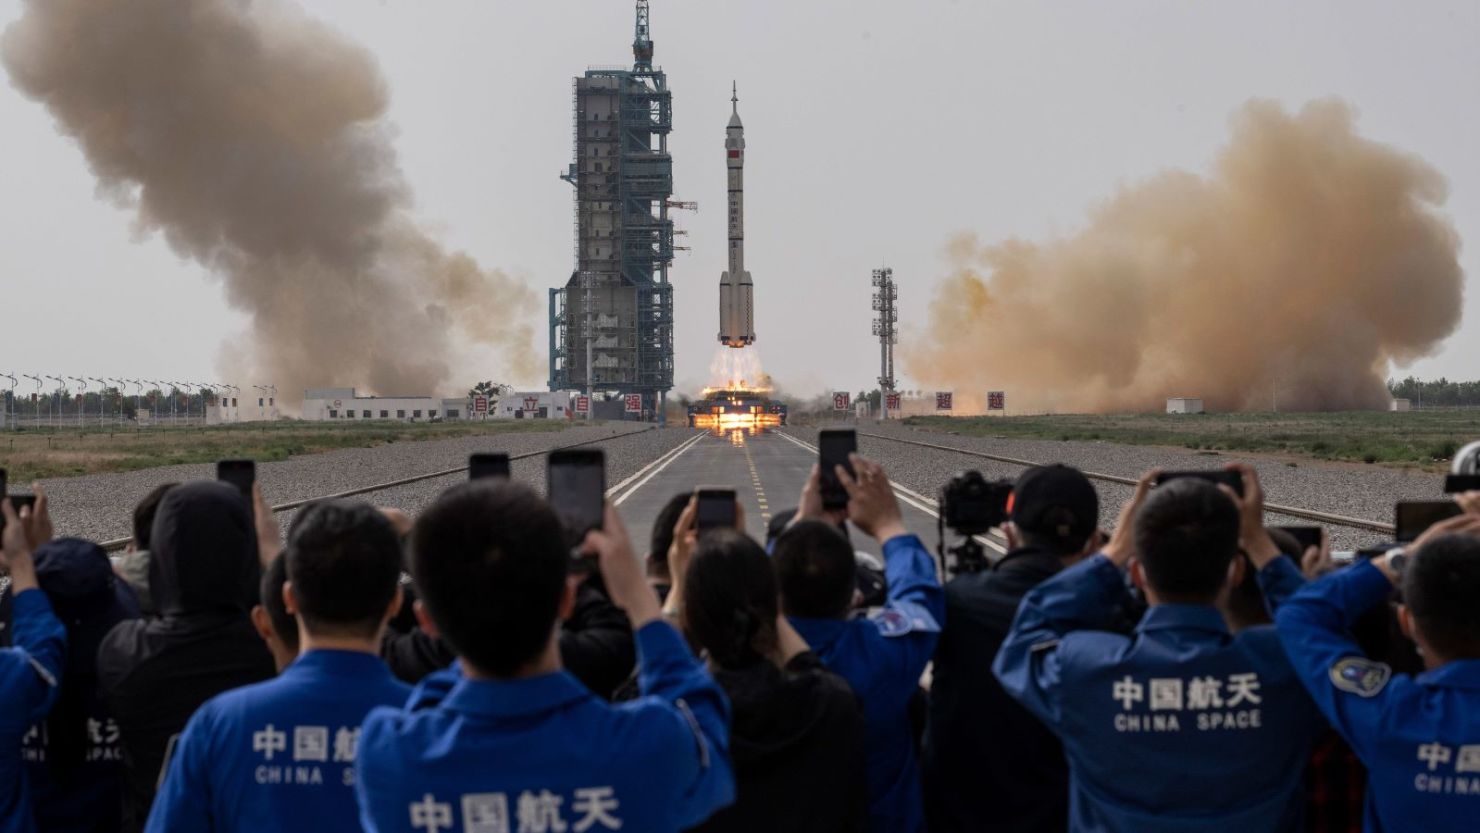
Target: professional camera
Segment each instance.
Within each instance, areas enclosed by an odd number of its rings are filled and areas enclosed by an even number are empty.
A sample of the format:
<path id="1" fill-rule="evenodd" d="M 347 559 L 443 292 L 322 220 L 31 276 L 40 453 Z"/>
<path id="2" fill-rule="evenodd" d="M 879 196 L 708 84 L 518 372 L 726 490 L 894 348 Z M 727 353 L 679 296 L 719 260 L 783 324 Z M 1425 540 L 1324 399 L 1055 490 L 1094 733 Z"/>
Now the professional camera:
<path id="1" fill-rule="evenodd" d="M 942 571 L 948 574 L 974 573 L 985 569 L 987 562 L 982 545 L 973 538 L 1001 525 L 1008 520 L 1008 506 L 1013 487 L 1011 481 L 988 481 L 981 472 L 973 470 L 958 473 L 942 488 L 939 501 L 938 532 L 940 537 L 938 549 L 942 562 Z M 964 540 L 949 549 L 945 543 L 945 531 L 947 527 Z"/>
<path id="2" fill-rule="evenodd" d="M 1453 455 L 1451 466 L 1451 471 L 1446 479 L 1445 492 L 1452 493 L 1480 490 L 1480 440 L 1468 444 Z"/>
<path id="3" fill-rule="evenodd" d="M 940 502 L 942 519 L 945 525 L 960 535 L 968 536 L 983 534 L 1008 520 L 1008 503 L 1014 485 L 1009 481 L 988 481 L 980 472 L 973 470 L 957 473 L 942 489 Z"/>

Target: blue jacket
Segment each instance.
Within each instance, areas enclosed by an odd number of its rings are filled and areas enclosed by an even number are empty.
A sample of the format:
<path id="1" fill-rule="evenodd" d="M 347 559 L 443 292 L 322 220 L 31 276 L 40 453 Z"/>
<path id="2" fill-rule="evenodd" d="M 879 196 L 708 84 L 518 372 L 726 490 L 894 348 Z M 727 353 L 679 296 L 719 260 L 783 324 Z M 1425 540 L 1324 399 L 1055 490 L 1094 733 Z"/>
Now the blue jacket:
<path id="1" fill-rule="evenodd" d="M 174 749 L 164 781 L 155 798 L 146 829 L 150 833 L 170 831 L 265 831 L 323 833 L 358 831 L 354 763 L 363 720 L 373 707 L 403 704 L 412 689 L 394 679 L 378 656 L 351 651 L 312 650 L 299 657 L 275 679 L 231 690 L 207 701 L 191 718 Z"/>
<path id="2" fill-rule="evenodd" d="M 1365 808 L 1366 831 L 1473 831 L 1480 827 L 1480 660 L 1454 661 L 1418 676 L 1394 675 L 1387 665 L 1369 660 L 1348 632 L 1360 614 L 1389 600 L 1394 586 L 1376 567 L 1365 561 L 1313 583 L 1287 603 L 1277 614 L 1277 628 L 1292 662 L 1323 714 L 1353 749 L 1370 773 Z"/>
<path id="3" fill-rule="evenodd" d="M 791 618 L 791 623 L 828 669 L 845 678 L 863 704 L 867 729 L 866 744 L 871 829 L 880 833 L 913 833 L 924 828 L 923 800 L 914 737 L 908 707 L 919 688 L 920 679 L 935 650 L 946 603 L 933 560 L 917 535 L 898 535 L 883 544 L 889 601 L 870 617 L 847 620 Z"/>
<path id="4" fill-rule="evenodd" d="M 359 752 L 356 791 L 364 830 L 415 833 L 522 830 L 552 833 L 621 830 L 654 833 L 687 829 L 734 800 L 734 782 L 728 755 L 729 708 L 723 694 L 671 624 L 653 621 L 635 633 L 642 698 L 618 705 L 607 704 L 565 671 L 511 681 L 460 679 L 453 684 L 448 672 L 430 676 L 406 709 L 376 709 L 365 721 Z"/>
<path id="5" fill-rule="evenodd" d="M 46 596 L 40 590 L 32 589 L 14 595 L 12 604 L 13 626 L 11 648 L 0 649 L 0 833 L 32 833 L 36 828 L 22 755 L 22 740 L 33 723 L 45 717 L 57 695 L 65 653 L 65 628 L 56 617 Z"/>
<path id="6" fill-rule="evenodd" d="M 1107 617 L 1129 599 L 1123 573 L 1101 554 L 1060 572 L 1027 594 L 993 668 L 1006 690 L 1061 737 L 1070 769 L 1070 829 L 1076 831 L 1182 831 L 1242 833 L 1299 830 L 1304 798 L 1303 774 L 1312 744 L 1323 725 L 1288 661 L 1272 626 L 1253 627 L 1231 636 L 1218 610 L 1206 605 L 1161 604 L 1150 608 L 1132 637 L 1105 631 Z M 1292 561 L 1281 556 L 1257 576 L 1271 607 L 1301 581 Z"/>

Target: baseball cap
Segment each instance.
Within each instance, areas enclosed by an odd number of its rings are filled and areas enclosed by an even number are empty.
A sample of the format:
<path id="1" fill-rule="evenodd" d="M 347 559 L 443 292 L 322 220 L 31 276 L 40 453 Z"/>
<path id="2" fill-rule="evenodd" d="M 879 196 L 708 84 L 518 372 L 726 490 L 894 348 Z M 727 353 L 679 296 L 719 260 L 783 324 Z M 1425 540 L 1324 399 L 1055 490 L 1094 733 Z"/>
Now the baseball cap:
<path id="1" fill-rule="evenodd" d="M 1097 493 L 1087 477 L 1077 469 L 1060 464 L 1030 468 L 1021 475 L 1014 485 L 1010 519 L 1019 530 L 1070 544 L 1082 544 L 1097 529 L 1099 520 L 1099 501 Z"/>

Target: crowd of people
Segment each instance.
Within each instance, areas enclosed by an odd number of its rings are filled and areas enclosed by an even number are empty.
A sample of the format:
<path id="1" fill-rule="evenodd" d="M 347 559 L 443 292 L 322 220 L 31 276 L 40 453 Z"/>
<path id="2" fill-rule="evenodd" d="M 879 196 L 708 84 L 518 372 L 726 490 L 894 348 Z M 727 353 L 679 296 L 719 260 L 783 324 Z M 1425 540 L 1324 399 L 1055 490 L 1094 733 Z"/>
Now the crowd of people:
<path id="1" fill-rule="evenodd" d="M 1257 472 L 1241 465 L 1242 492 L 1201 479 L 1142 479 L 1107 533 L 1091 481 L 1066 465 L 1028 469 L 1012 488 L 1006 554 L 983 570 L 943 579 L 927 546 L 907 530 L 886 472 L 858 455 L 836 473 L 849 495 L 845 509 L 825 508 L 815 468 L 795 511 L 776 517 L 764 544 L 747 535 L 742 511 L 734 528 L 697 530 L 695 496 L 676 495 L 659 515 L 643 558 L 613 508 L 574 552 L 552 506 L 524 484 L 478 479 L 450 487 L 416 518 L 364 503 L 326 499 L 299 510 L 285 536 L 260 495 L 208 480 L 159 487 L 137 505 L 129 551 L 113 559 L 94 542 L 54 536 L 44 490 L 20 512 L 3 500 L 0 684 L 0 833 L 218 831 L 405 831 L 409 833 L 587 833 L 591 831 L 1306 831 L 1480 830 L 1480 492 L 1455 496 L 1463 511 L 1410 543 L 1346 565 L 1267 526 Z M 851 534 L 872 537 L 883 551 L 882 576 L 854 551 Z"/>

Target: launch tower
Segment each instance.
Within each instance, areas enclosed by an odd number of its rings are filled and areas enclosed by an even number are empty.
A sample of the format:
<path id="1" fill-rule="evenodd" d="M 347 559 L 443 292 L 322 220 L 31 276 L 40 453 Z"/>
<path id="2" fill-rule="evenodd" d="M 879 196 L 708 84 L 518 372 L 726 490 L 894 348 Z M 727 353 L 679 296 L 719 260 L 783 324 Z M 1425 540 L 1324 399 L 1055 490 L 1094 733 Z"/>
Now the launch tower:
<path id="1" fill-rule="evenodd" d="M 666 144 L 672 125 L 671 97 L 664 72 L 652 64 L 654 45 L 649 35 L 649 0 L 638 0 L 633 67 L 593 67 L 574 80 L 573 161 L 560 177 L 575 187 L 575 269 L 564 286 L 550 290 L 550 389 L 577 390 L 590 394 L 641 394 L 644 413 L 662 413 L 667 391 L 672 388 L 674 363 L 672 290 L 667 273 L 674 253 L 674 227 L 668 209 L 685 205 L 672 202 L 672 163 Z"/>

